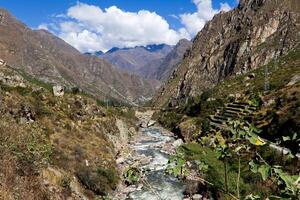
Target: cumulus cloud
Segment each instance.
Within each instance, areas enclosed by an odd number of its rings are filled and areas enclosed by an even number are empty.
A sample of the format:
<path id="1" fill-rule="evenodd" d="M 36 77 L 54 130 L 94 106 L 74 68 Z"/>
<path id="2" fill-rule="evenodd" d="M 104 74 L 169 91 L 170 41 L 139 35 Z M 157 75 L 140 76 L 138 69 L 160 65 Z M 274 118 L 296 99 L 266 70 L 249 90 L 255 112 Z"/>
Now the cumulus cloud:
<path id="1" fill-rule="evenodd" d="M 227 3 L 221 3 L 219 9 L 214 9 L 212 5 L 212 0 L 193 0 L 193 2 L 197 7 L 197 12 L 193 13 L 187 13 L 180 15 L 181 21 L 182 25 L 183 24 L 190 36 L 194 36 L 204 27 L 205 23 L 213 18 L 213 16 L 221 11 L 228 11 L 232 9 Z"/>
<path id="2" fill-rule="evenodd" d="M 107 50 L 114 46 L 119 47 L 130 47 L 140 45 L 146 45 L 156 43 L 176 44 L 178 40 L 184 37 L 188 37 L 187 32 L 181 29 L 177 31 L 170 28 L 168 22 L 163 18 L 154 12 L 143 10 L 136 12 L 127 12 L 122 10 L 115 6 L 112 6 L 103 10 L 99 7 L 82 3 L 78 3 L 74 6 L 69 8 L 66 15 L 68 20 L 63 20 L 59 25 L 60 29 L 58 36 L 65 40 L 67 42 L 71 44 L 82 52 L 102 50 Z"/>
<path id="3" fill-rule="evenodd" d="M 137 12 L 129 12 L 122 10 L 115 6 L 104 9 L 97 6 L 87 4 L 79 2 L 75 5 L 69 8 L 65 14 L 56 15 L 55 18 L 60 18 L 53 24 L 42 24 L 37 28 L 49 30 L 53 32 L 67 42 L 82 52 L 91 52 L 101 50 L 105 51 L 113 47 L 132 47 L 142 45 L 165 43 L 172 45 L 176 44 L 180 39 L 185 38 L 190 39 L 195 36 L 197 32 L 201 30 L 206 21 L 210 20 L 213 16 L 221 10 L 226 11 L 230 9 L 229 5 L 225 3 L 220 5 L 220 9 L 213 9 L 211 0 L 192 0 L 197 7 L 197 12 L 193 13 L 187 13 L 177 16 L 182 24 L 182 28 L 175 30 L 171 28 L 166 20 L 156 13 L 145 10 L 141 10 Z"/>
<path id="4" fill-rule="evenodd" d="M 37 29 L 48 30 L 49 30 L 48 25 L 44 23 L 42 24 L 40 24 L 37 28 Z"/>

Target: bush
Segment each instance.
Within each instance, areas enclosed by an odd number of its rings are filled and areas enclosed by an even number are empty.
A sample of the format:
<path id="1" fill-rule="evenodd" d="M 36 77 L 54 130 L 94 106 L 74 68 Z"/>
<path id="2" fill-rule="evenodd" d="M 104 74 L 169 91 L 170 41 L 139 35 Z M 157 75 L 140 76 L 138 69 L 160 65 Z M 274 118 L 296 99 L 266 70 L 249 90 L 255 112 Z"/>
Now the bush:
<path id="1" fill-rule="evenodd" d="M 178 114 L 174 112 L 167 112 L 163 113 L 159 116 L 158 121 L 159 123 L 165 125 L 163 126 L 172 130 L 176 129 L 176 128 L 180 121 L 182 117 L 182 115 L 180 114 Z"/>
<path id="2" fill-rule="evenodd" d="M 123 176 L 125 180 L 126 184 L 130 185 L 135 184 L 139 181 L 141 177 L 141 173 L 140 173 L 139 169 L 131 167 L 132 168 L 128 168 L 124 173 Z"/>
<path id="3" fill-rule="evenodd" d="M 65 176 L 62 177 L 60 181 L 60 186 L 66 189 L 70 189 L 71 178 L 70 177 L 65 175 Z"/>
<path id="4" fill-rule="evenodd" d="M 92 167 L 89 167 L 82 165 L 76 170 L 76 175 L 81 183 L 88 189 L 94 192 L 98 195 L 107 195 L 111 190 L 115 189 L 116 186 L 118 182 L 118 178 L 117 173 L 115 170 L 111 169 L 107 169 L 98 167 L 97 169 L 93 169 Z"/>
<path id="5" fill-rule="evenodd" d="M 205 101 L 209 98 L 210 98 L 212 94 L 212 90 L 208 90 L 204 91 L 201 95 L 200 99 L 203 101 Z"/>

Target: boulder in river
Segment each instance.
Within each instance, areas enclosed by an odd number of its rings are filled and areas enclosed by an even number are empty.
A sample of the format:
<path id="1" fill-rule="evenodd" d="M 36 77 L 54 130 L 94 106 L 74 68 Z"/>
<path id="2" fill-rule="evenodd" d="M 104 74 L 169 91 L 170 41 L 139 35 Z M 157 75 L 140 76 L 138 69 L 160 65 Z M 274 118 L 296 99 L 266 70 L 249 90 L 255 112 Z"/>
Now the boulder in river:
<path id="1" fill-rule="evenodd" d="M 194 194 L 192 197 L 193 200 L 201 200 L 203 196 L 199 194 Z"/>
<path id="2" fill-rule="evenodd" d="M 147 125 L 149 127 L 154 126 L 156 123 L 156 121 L 152 120 L 150 120 Z"/>
<path id="3" fill-rule="evenodd" d="M 179 139 L 175 141 L 174 140 L 173 145 L 176 149 L 177 148 L 183 144 L 184 143 L 182 139 Z"/>
<path id="4" fill-rule="evenodd" d="M 147 128 L 148 126 L 147 127 L 147 122 L 141 122 L 139 126 L 142 128 Z"/>

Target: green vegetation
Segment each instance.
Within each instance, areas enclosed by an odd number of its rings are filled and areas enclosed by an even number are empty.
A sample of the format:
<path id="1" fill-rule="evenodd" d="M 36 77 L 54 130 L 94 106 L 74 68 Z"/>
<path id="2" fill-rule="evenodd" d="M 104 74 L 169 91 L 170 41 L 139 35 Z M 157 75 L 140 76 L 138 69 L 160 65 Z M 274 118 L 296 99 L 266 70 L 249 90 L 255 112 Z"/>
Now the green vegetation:
<path id="1" fill-rule="evenodd" d="M 196 162 L 201 164 L 198 170 L 199 176 L 205 180 L 210 191 L 215 191 L 225 199 L 263 199 L 267 198 L 274 199 L 299 199 L 300 180 L 299 175 L 299 160 L 293 156 L 299 152 L 299 122 L 300 83 L 287 87 L 293 76 L 300 74 L 300 49 L 296 49 L 286 56 L 268 64 L 268 79 L 270 83 L 269 91 L 265 91 L 265 65 L 244 75 L 225 80 L 214 88 L 193 99 L 188 99 L 188 103 L 173 110 L 168 109 L 156 114 L 159 122 L 173 131 L 180 124 L 193 120 L 200 130 L 199 134 L 195 132 L 193 137 L 197 143 L 189 143 L 182 146 L 178 149 L 183 155 L 183 160 L 177 163 Z M 268 146 L 268 142 L 259 137 L 263 137 L 273 142 L 290 149 L 289 154 L 286 156 Z M 238 121 L 224 122 L 231 117 L 241 113 L 246 114 Z M 222 128 L 213 126 L 210 122 L 211 116 L 215 116 L 214 121 L 222 123 Z M 238 105 L 238 102 L 246 103 L 248 108 L 242 111 L 242 105 Z M 179 166 L 175 161 L 172 170 Z M 260 131 L 253 125 L 259 125 Z M 185 163 L 179 167 L 186 167 Z M 217 117 L 215 112 L 220 113 Z M 229 105 L 228 110 L 224 109 Z M 221 198 L 217 196 L 213 198 Z"/>
<path id="2" fill-rule="evenodd" d="M 289 170 L 286 166 L 281 167 L 279 161 L 270 154 L 268 156 L 268 150 L 264 147 L 267 143 L 256 135 L 260 131 L 250 124 L 244 123 L 237 121 L 231 121 L 231 128 L 227 131 L 219 132 L 213 135 L 202 137 L 200 143 L 191 143 L 182 145 L 178 150 L 180 157 L 180 168 L 177 169 L 178 164 L 172 166 L 173 171 L 178 170 L 182 170 L 188 160 L 190 162 L 196 161 L 201 163 L 199 169 L 201 176 L 212 190 L 218 190 L 222 192 L 225 198 L 231 199 L 234 195 L 236 199 L 254 196 L 261 198 L 274 197 L 278 196 L 289 199 L 298 199 L 300 192 L 300 175 Z M 293 156 L 287 160 L 296 160 Z M 184 169 L 188 171 L 190 169 Z M 273 183 L 269 185 L 272 181 Z"/>
<path id="3" fill-rule="evenodd" d="M 30 83 L 35 85 L 46 89 L 51 92 L 52 90 L 52 86 L 53 86 L 52 84 L 41 81 L 33 77 L 25 72 L 21 70 L 18 70 L 18 72 L 24 79 Z"/>
<path id="4" fill-rule="evenodd" d="M 62 187 L 69 190 L 70 189 L 71 179 L 69 176 L 66 175 L 62 177 L 60 181 L 60 183 L 61 187 Z"/>
<path id="5" fill-rule="evenodd" d="M 183 115 L 182 114 L 178 114 L 174 112 L 165 112 L 161 113 L 156 113 L 154 117 L 155 118 L 157 119 L 159 123 L 163 125 L 165 127 L 175 132 L 176 132 L 177 126 L 178 123 L 179 125 L 179 122 Z"/>
<path id="6" fill-rule="evenodd" d="M 116 171 L 99 167 L 96 169 L 94 169 L 90 167 L 81 165 L 76 171 L 76 175 L 82 184 L 88 189 L 93 191 L 98 195 L 106 195 L 112 190 L 115 188 L 118 182 L 118 176 L 116 172 Z"/>
<path id="7" fill-rule="evenodd" d="M 177 151 L 177 153 L 170 158 L 168 164 L 167 169 L 166 167 L 166 172 L 167 174 L 171 174 L 175 176 L 175 177 L 184 178 L 188 175 L 189 171 L 187 167 L 186 161 L 184 157 L 184 155 L 181 151 Z"/>
<path id="8" fill-rule="evenodd" d="M 125 183 L 128 183 L 126 184 L 131 185 L 135 184 L 139 182 L 141 178 L 141 174 L 142 175 L 139 169 L 134 167 L 129 167 L 129 168 L 125 170 L 123 174 L 123 179 L 124 177 Z"/>

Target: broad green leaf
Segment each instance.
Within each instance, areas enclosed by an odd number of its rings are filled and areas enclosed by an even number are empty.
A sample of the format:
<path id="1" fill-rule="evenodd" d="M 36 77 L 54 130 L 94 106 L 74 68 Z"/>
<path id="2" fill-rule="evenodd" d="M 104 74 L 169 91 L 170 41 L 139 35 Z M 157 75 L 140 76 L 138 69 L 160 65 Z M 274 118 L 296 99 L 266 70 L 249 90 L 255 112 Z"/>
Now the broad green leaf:
<path id="1" fill-rule="evenodd" d="M 292 139 L 288 136 L 282 136 L 283 141 L 290 141 Z"/>
<path id="2" fill-rule="evenodd" d="M 266 165 L 262 165 L 258 168 L 258 172 L 262 175 L 262 178 L 264 181 L 267 180 L 270 175 L 270 168 L 271 170 L 270 166 Z"/>
<path id="3" fill-rule="evenodd" d="M 293 152 L 289 151 L 287 156 L 288 156 L 289 159 L 292 159 L 296 157 L 291 153 Z"/>
<path id="4" fill-rule="evenodd" d="M 297 138 L 297 133 L 294 133 L 293 138 L 292 136 L 292 140 L 296 140 Z"/>
<path id="5" fill-rule="evenodd" d="M 247 137 L 248 141 L 252 144 L 256 146 L 261 146 L 266 145 L 266 142 L 258 136 L 257 136 L 253 134 L 251 134 L 251 135 Z"/>
<path id="6" fill-rule="evenodd" d="M 258 171 L 258 166 L 253 160 L 249 162 L 250 168 L 250 169 L 253 173 L 257 173 Z"/>
<path id="7" fill-rule="evenodd" d="M 226 142 L 222 135 L 219 133 L 217 133 L 216 136 L 216 138 L 220 146 L 224 148 L 226 146 Z"/>

